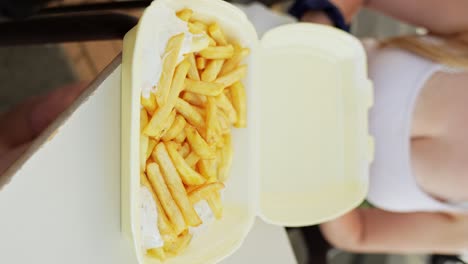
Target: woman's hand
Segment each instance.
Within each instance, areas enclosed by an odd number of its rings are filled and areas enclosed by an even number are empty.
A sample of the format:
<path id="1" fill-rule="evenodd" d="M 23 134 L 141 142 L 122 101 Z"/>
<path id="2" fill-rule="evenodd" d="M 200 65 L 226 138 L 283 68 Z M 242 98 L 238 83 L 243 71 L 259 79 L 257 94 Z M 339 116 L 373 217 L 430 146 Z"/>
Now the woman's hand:
<path id="1" fill-rule="evenodd" d="M 84 84 L 75 84 L 58 89 L 44 96 L 40 96 L 29 99 L 10 110 L 0 116 L 0 175 L 15 161 L 26 151 L 32 141 L 73 102 L 86 87 Z"/>

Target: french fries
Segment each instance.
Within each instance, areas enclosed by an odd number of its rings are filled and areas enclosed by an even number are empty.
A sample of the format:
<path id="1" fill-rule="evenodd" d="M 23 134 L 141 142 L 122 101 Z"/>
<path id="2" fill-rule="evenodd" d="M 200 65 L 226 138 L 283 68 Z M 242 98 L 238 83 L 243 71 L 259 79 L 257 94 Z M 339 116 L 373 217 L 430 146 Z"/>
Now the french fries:
<path id="1" fill-rule="evenodd" d="M 187 139 L 193 151 L 199 156 L 203 159 L 214 159 L 216 156 L 213 148 L 207 144 L 207 143 L 194 127 L 190 126 L 186 126 L 185 130 L 186 136 L 187 134 Z"/>
<path id="2" fill-rule="evenodd" d="M 142 105 L 146 110 L 147 111 L 152 114 L 156 109 L 157 108 L 156 99 L 155 95 L 152 93 L 150 93 L 149 97 L 141 96 L 141 103 Z"/>
<path id="3" fill-rule="evenodd" d="M 185 79 L 185 91 L 186 91 L 202 95 L 211 96 L 216 96 L 222 93 L 224 89 L 224 88 L 223 84 L 213 83 L 202 81 L 197 81 L 189 79 Z"/>
<path id="4" fill-rule="evenodd" d="M 193 207 L 190 203 L 180 176 L 171 160 L 164 144 L 165 143 L 159 143 L 156 147 L 152 155 L 153 159 L 157 161 L 161 167 L 164 177 L 164 179 L 171 193 L 174 200 L 180 209 L 185 220 L 188 226 L 197 226 L 202 223 L 199 217 Z"/>
<path id="5" fill-rule="evenodd" d="M 220 157 L 218 168 L 218 178 L 220 182 L 224 182 L 228 179 L 230 170 L 232 165 L 233 153 L 232 142 L 231 135 L 226 133 L 223 137 L 224 146 L 221 148 L 220 153 Z"/>
<path id="6" fill-rule="evenodd" d="M 206 59 L 229 59 L 233 57 L 234 53 L 234 49 L 232 45 L 227 45 L 225 46 L 216 46 L 214 47 L 210 46 L 207 48 L 199 52 L 200 56 Z"/>
<path id="7" fill-rule="evenodd" d="M 192 106 L 181 98 L 178 98 L 176 103 L 175 108 L 178 112 L 180 114 L 187 120 L 187 122 L 197 127 L 203 127 L 204 125 L 204 121 L 202 115 Z"/>
<path id="8" fill-rule="evenodd" d="M 215 82 L 221 84 L 223 84 L 224 87 L 226 87 L 230 86 L 236 82 L 237 82 L 244 78 L 247 72 L 247 68 L 246 65 L 243 65 L 239 66 L 232 71 L 218 78 Z"/>
<path id="9" fill-rule="evenodd" d="M 184 34 L 182 33 L 175 36 L 170 39 L 166 48 L 165 53 L 167 56 L 163 63 L 163 68 L 159 82 L 157 86 L 156 95 L 156 100 L 159 106 L 163 106 L 167 99 L 171 85 L 173 75 L 177 65 L 177 61 L 184 39 Z"/>
<path id="10" fill-rule="evenodd" d="M 147 177 L 144 173 L 140 173 L 140 179 L 141 185 L 145 186 L 151 193 L 155 202 L 157 206 L 156 206 L 158 213 L 158 227 L 164 241 L 173 241 L 176 237 L 176 235 L 166 214 L 164 211 L 160 201 L 153 189 L 153 188 Z"/>
<path id="11" fill-rule="evenodd" d="M 145 109 L 143 107 L 140 111 L 140 131 L 143 131 L 144 127 L 147 125 L 148 121 L 148 115 Z"/>
<path id="12" fill-rule="evenodd" d="M 149 181 L 161 203 L 161 205 L 169 218 L 176 234 L 182 233 L 186 228 L 185 220 L 180 210 L 172 196 L 169 190 L 165 180 L 162 175 L 159 166 L 155 163 L 150 163 L 147 167 L 147 173 Z"/>
<path id="13" fill-rule="evenodd" d="M 190 67 L 188 73 L 188 77 L 193 80 L 198 81 L 200 80 L 200 77 L 197 68 L 197 66 L 194 53 L 189 53 L 191 54 L 187 55 L 187 59 L 190 64 Z"/>
<path id="14" fill-rule="evenodd" d="M 181 98 L 192 105 L 202 107 L 206 104 L 206 96 L 201 95 L 185 91 L 183 97 Z"/>
<path id="15" fill-rule="evenodd" d="M 197 57 L 196 60 L 197 69 L 200 70 L 204 70 L 206 66 L 206 59 L 202 57 Z"/>
<path id="16" fill-rule="evenodd" d="M 146 160 L 148 160 L 151 155 L 151 152 L 152 154 L 154 148 L 157 144 L 157 141 L 153 139 L 149 139 L 148 146 L 146 153 Z"/>
<path id="17" fill-rule="evenodd" d="M 201 159 L 197 164 L 201 174 L 206 178 L 208 182 L 216 182 L 217 180 L 217 164 L 216 159 Z"/>
<path id="18" fill-rule="evenodd" d="M 237 122 L 237 115 L 236 111 L 234 107 L 227 97 L 224 93 L 222 93 L 215 97 L 216 101 L 216 105 L 221 109 L 222 109 L 228 118 L 229 121 L 233 124 Z"/>
<path id="19" fill-rule="evenodd" d="M 190 147 L 188 143 L 186 142 L 181 145 L 183 146 L 180 146 L 174 142 L 168 142 L 170 143 L 174 143 L 176 146 L 176 148 L 179 154 L 184 158 L 191 152 Z"/>
<path id="20" fill-rule="evenodd" d="M 171 89 L 167 101 L 163 103 L 161 107 L 157 109 L 149 122 L 143 131 L 146 135 L 158 138 L 160 138 L 163 131 L 165 127 L 166 122 L 170 115 L 178 99 L 179 93 L 182 91 L 185 78 L 187 75 L 190 63 L 184 60 L 177 68 L 174 75 L 174 79 L 172 82 Z"/>
<path id="21" fill-rule="evenodd" d="M 193 14 L 193 11 L 190 9 L 184 9 L 176 13 L 176 14 L 179 18 L 180 19 L 187 22 L 189 21 Z"/>
<path id="22" fill-rule="evenodd" d="M 235 123 L 234 124 L 235 127 L 240 128 L 245 128 L 247 125 L 247 121 L 246 98 L 245 89 L 242 83 L 240 82 L 235 82 L 231 87 L 232 104 L 235 109 L 237 114 L 237 118 Z"/>
<path id="23" fill-rule="evenodd" d="M 142 135 L 140 137 L 140 169 L 141 171 L 145 171 L 146 165 L 146 159 L 142 157 L 146 157 L 146 153 L 148 148 L 149 140 L 148 136 Z"/>
<path id="24" fill-rule="evenodd" d="M 192 168 L 194 168 L 197 163 L 200 159 L 200 158 L 196 153 L 192 151 L 185 159 L 186 164 Z"/>
<path id="25" fill-rule="evenodd" d="M 226 60 L 220 73 L 221 76 L 226 74 L 232 71 L 249 55 L 250 51 L 248 48 L 241 48 L 240 46 L 236 45 L 234 47 L 234 54 L 232 58 L 227 60 Z"/>
<path id="26" fill-rule="evenodd" d="M 164 50 L 161 76 L 150 95 L 141 95 L 140 126 L 140 184 L 150 191 L 155 202 L 158 213 L 157 225 L 164 243 L 163 247 L 148 249 L 146 255 L 163 260 L 179 254 L 189 245 L 192 238 L 189 228 L 199 226 L 203 221 L 194 209 L 195 204 L 203 200 L 207 202 L 217 220 L 223 215 L 223 207 L 221 193 L 232 166 L 233 152 L 231 132 L 232 126 L 245 127 L 247 123 L 246 96 L 242 80 L 247 72 L 247 65 L 241 65 L 249 53 L 249 49 L 231 42 L 217 22 L 206 24 L 198 19 L 192 10 L 186 8 L 176 12 L 177 17 L 186 24 L 192 35 L 190 52 L 186 53 L 182 62 L 178 62 L 185 37 L 184 32 L 171 37 Z"/>
<path id="27" fill-rule="evenodd" d="M 208 198 L 211 194 L 218 192 L 222 189 L 224 188 L 224 184 L 219 182 L 213 182 L 215 183 L 211 183 L 205 184 L 197 188 L 196 188 L 188 194 L 191 203 L 194 204 L 202 200 L 204 200 Z"/>
<path id="28" fill-rule="evenodd" d="M 217 108 L 216 103 L 214 98 L 210 97 L 209 96 L 208 101 L 206 119 L 206 140 L 208 144 L 212 144 L 215 142 L 218 135 L 218 123 Z"/>
<path id="29" fill-rule="evenodd" d="M 165 252 L 168 252 L 172 254 L 172 255 L 176 255 L 183 251 L 188 245 L 191 239 L 192 239 L 192 235 L 188 232 L 185 232 L 181 234 L 174 242 L 165 244 L 163 249 L 164 249 Z"/>
<path id="30" fill-rule="evenodd" d="M 224 46 L 228 44 L 225 37 L 217 23 L 213 23 L 208 27 L 208 31 L 211 37 L 215 40 L 218 45 Z"/>
<path id="31" fill-rule="evenodd" d="M 203 184 L 206 180 L 206 179 L 202 177 L 199 173 L 192 169 L 186 162 L 183 156 L 177 151 L 177 147 L 176 143 L 172 142 L 168 142 L 166 145 L 169 153 L 175 166 L 180 174 L 181 177 L 184 184 L 189 185 L 199 185 Z"/>
<path id="32" fill-rule="evenodd" d="M 172 140 L 178 136 L 184 129 L 186 125 L 186 121 L 185 118 L 179 115 L 177 115 L 169 130 L 166 132 L 162 138 L 163 141 L 168 141 Z"/>
<path id="33" fill-rule="evenodd" d="M 225 60 L 219 59 L 214 59 L 216 60 L 212 60 L 209 62 L 201 75 L 201 80 L 207 82 L 213 82 L 218 76 L 221 70 Z"/>
<path id="34" fill-rule="evenodd" d="M 206 199 L 208 204 L 213 212 L 215 216 L 215 218 L 219 220 L 220 219 L 222 218 L 223 209 L 222 205 L 221 196 L 218 191 L 214 193 Z"/>

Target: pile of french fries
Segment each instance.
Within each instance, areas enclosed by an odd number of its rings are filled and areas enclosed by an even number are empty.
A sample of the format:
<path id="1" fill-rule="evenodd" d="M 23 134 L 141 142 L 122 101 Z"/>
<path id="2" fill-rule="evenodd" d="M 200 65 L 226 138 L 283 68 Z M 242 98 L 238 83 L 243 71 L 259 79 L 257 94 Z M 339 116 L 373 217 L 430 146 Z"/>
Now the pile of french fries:
<path id="1" fill-rule="evenodd" d="M 157 225 L 164 242 L 164 247 L 147 250 L 146 254 L 163 260 L 170 256 L 180 254 L 187 246 L 192 238 L 188 228 L 201 225 L 202 221 L 193 206 L 200 201 L 206 200 L 216 218 L 221 218 L 223 208 L 220 193 L 229 174 L 233 153 L 231 135 L 231 127 L 246 128 L 246 95 L 242 81 L 247 71 L 247 66 L 240 64 L 249 53 L 249 49 L 234 43 L 230 44 L 217 23 L 205 23 L 192 18 L 193 10 L 184 9 L 176 13 L 179 18 L 188 23 L 188 27 L 193 36 L 194 52 L 184 55 L 184 60 L 178 64 L 178 59 L 184 38 L 184 33 L 174 36 L 168 41 L 163 58 L 162 74 L 154 92 L 148 98 L 141 96 L 140 170 L 141 184 L 151 191 L 158 210 L 158 220 Z"/>

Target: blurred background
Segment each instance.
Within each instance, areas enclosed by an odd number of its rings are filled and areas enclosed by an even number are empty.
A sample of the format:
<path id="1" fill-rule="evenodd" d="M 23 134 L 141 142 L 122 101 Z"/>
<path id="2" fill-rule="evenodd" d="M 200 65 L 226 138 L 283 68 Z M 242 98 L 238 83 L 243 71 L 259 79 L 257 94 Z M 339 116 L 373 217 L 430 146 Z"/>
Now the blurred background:
<path id="1" fill-rule="evenodd" d="M 0 78 L 1 82 L 0 97 L 0 113 L 31 96 L 45 93 L 50 90 L 72 82 L 93 80 L 113 59 L 121 53 L 122 45 L 122 40 L 107 40 L 103 41 L 68 42 L 61 44 L 31 45 L 0 45 Z M 288 229 L 288 233 L 299 263 L 304 263 L 369 264 L 379 263 L 386 264 L 421 264 L 425 263 L 450 264 L 463 263 L 446 256 L 413 255 L 409 256 L 397 255 L 357 255 L 330 248 L 321 235 L 317 227 L 300 228 Z M 418 29 L 364 9 L 352 26 L 352 33 L 359 37 L 375 37 L 379 38 L 403 34 L 415 33 Z M 65 5 L 110 2 L 117 2 L 119 1 L 93 0 L 66 0 L 50 2 L 47 6 L 58 7 Z M 259 0 L 278 12 L 282 12 L 288 8 L 291 1 Z M 136 8 L 119 11 L 136 17 L 141 16 L 141 9 Z M 245 0 L 233 0 L 232 2 L 247 4 L 253 1 Z M 0 17 L 0 22 L 7 20 Z M 68 29 L 73 33 L 73 28 Z"/>

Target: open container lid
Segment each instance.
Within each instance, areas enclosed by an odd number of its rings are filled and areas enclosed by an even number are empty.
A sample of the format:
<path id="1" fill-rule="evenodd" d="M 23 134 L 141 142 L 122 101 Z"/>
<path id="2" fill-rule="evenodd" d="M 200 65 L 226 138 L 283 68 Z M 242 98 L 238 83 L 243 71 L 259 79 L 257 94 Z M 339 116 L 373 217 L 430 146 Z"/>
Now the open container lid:
<path id="1" fill-rule="evenodd" d="M 257 98 L 261 101 L 258 112 L 258 127 L 259 131 L 257 135 L 260 182 L 259 212 L 263 219 L 271 223 L 288 226 L 302 226 L 316 224 L 336 217 L 358 205 L 367 195 L 369 163 L 373 160 L 373 140 L 368 134 L 368 110 L 372 104 L 372 86 L 367 77 L 366 59 L 364 49 L 358 40 L 342 31 L 330 27 L 305 23 L 281 26 L 267 32 L 261 40 L 256 56 L 256 64 L 255 88 L 258 92 Z"/>

